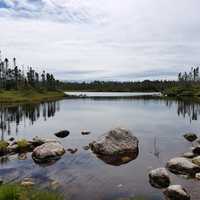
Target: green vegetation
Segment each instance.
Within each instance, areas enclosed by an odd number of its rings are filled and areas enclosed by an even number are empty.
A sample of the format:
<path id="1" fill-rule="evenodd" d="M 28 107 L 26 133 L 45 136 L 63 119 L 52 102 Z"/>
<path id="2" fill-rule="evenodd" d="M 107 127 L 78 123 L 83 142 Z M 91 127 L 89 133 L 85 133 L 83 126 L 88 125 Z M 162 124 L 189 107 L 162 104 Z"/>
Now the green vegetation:
<path id="1" fill-rule="evenodd" d="M 47 73 L 44 70 L 41 74 L 33 69 L 31 66 L 26 69 L 24 67 L 20 67 L 16 65 L 16 58 L 13 58 L 13 62 L 11 65 L 7 58 L 1 61 L 1 54 L 0 57 L 0 103 L 26 102 L 29 101 L 45 101 L 52 100 L 63 97 L 65 93 L 61 92 L 63 83 L 55 79 L 53 74 Z"/>
<path id="2" fill-rule="evenodd" d="M 7 148 L 9 144 L 5 141 L 1 140 L 0 143 L 0 156 L 5 154 L 7 150 Z"/>
<path id="3" fill-rule="evenodd" d="M 26 89 L 28 90 L 22 89 L 24 90 L 11 90 L 5 91 L 7 90 L 1 90 L 0 93 L 0 103 L 9 103 L 26 102 L 32 102 L 43 101 L 47 101 L 59 99 L 65 96 L 66 95 L 62 92 L 58 90 L 52 91 L 40 90 L 30 89 Z"/>
<path id="4" fill-rule="evenodd" d="M 68 82 L 64 83 L 63 88 L 63 90 L 68 91 L 83 91 L 88 92 L 86 91 L 93 92 L 161 92 L 170 87 L 176 86 L 177 81 L 166 81 L 158 80 L 154 81 L 146 80 L 145 81 L 131 82 L 123 82 L 109 81 L 107 82 L 103 81 L 83 82 L 82 83 L 76 82 Z"/>
<path id="5" fill-rule="evenodd" d="M 23 187 L 15 184 L 7 184 L 0 186 L 0 200 L 45 200 L 63 200 L 63 198 L 59 195 L 51 192 L 39 190 L 32 188 Z"/>
<path id="6" fill-rule="evenodd" d="M 186 97 L 199 98 L 200 96 L 200 80 L 199 69 L 198 67 L 196 68 L 191 68 L 190 72 L 179 73 L 178 76 L 178 80 L 176 83 L 176 85 L 168 88 L 163 91 L 163 94 L 168 96 L 175 97 Z"/>
<path id="7" fill-rule="evenodd" d="M 28 148 L 29 146 L 29 144 L 27 140 L 23 139 L 17 141 L 17 146 L 20 152 L 21 151 L 22 151 Z"/>

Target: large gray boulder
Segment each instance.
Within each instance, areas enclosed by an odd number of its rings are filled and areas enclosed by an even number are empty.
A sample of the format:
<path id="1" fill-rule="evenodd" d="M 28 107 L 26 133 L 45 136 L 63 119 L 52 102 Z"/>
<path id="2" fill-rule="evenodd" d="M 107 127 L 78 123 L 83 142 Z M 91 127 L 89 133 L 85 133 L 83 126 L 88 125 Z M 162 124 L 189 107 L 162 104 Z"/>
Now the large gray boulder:
<path id="1" fill-rule="evenodd" d="M 167 200 L 190 200 L 190 196 L 186 190 L 180 185 L 172 185 L 168 187 L 164 192 L 164 194 Z"/>
<path id="2" fill-rule="evenodd" d="M 138 139 L 134 136 L 132 135 L 130 131 L 122 128 L 117 128 L 108 132 L 97 141 L 90 143 L 90 147 L 93 152 L 97 154 L 104 155 L 111 155 L 109 156 L 117 155 L 121 155 L 125 153 L 135 152 L 138 151 L 138 143 L 139 143 Z"/>
<path id="3" fill-rule="evenodd" d="M 177 157 L 172 159 L 167 162 L 167 167 L 172 173 L 184 175 L 189 175 L 193 176 L 197 173 L 200 172 L 200 167 L 197 165 L 193 163 L 187 159 L 182 157 Z"/>
<path id="4" fill-rule="evenodd" d="M 156 168 L 158 169 L 151 170 L 149 173 L 149 181 L 152 186 L 158 188 L 165 188 L 169 186 L 170 184 L 170 178 L 168 173 L 166 169 L 164 168 Z"/>
<path id="5" fill-rule="evenodd" d="M 58 142 L 49 142 L 44 144 L 43 144 L 37 147 L 33 150 L 32 157 L 35 162 L 40 163 L 47 163 L 56 160 L 60 159 L 60 158 L 65 152 L 65 151 L 62 145 Z"/>

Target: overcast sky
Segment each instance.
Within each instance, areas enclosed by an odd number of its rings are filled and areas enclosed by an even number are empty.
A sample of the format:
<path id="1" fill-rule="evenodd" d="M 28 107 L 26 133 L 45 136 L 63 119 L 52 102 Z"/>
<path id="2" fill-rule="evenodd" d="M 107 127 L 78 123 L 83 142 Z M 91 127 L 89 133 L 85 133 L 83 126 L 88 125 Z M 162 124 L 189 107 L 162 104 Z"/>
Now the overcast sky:
<path id="1" fill-rule="evenodd" d="M 190 66 L 195 66 L 200 65 L 200 0 L 0 0 L 0 48 L 5 56 L 9 58 L 16 57 L 18 64 L 31 65 L 36 68 L 41 70 L 45 69 L 56 74 L 57 78 L 68 80 L 92 80 L 96 79 L 105 80 L 131 80 L 156 79 L 160 78 L 171 79 L 175 78 L 179 71 L 188 70 Z"/>

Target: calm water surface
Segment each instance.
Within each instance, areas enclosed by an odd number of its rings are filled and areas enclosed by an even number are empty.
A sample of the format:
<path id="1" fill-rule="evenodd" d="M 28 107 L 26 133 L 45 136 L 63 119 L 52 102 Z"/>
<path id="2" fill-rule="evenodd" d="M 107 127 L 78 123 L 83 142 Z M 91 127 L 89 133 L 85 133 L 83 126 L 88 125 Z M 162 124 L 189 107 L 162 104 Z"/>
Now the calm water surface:
<path id="1" fill-rule="evenodd" d="M 7 181 L 19 181 L 26 177 L 31 177 L 42 187 L 50 187 L 51 183 L 56 181 L 59 186 L 57 190 L 74 200 L 84 199 L 91 200 L 116 200 L 124 197 L 145 196 L 150 200 L 157 200 L 164 199 L 161 191 L 151 187 L 148 182 L 148 170 L 152 168 L 165 166 L 168 159 L 180 155 L 189 149 L 191 144 L 184 140 L 182 134 L 188 131 L 193 131 L 199 133 L 200 127 L 199 112 L 200 114 L 200 105 L 191 102 L 158 100 L 152 99 L 122 99 L 118 100 L 110 99 L 99 100 L 89 99 L 67 99 L 61 101 L 38 104 L 10 106 L 0 105 L 0 127 L 2 139 L 7 139 L 11 137 L 32 139 L 35 135 L 45 138 L 55 138 L 54 133 L 60 130 L 65 129 L 70 130 L 70 135 L 63 139 L 59 139 L 66 149 L 70 148 L 79 150 L 74 154 L 66 153 L 61 159 L 54 164 L 49 166 L 41 166 L 34 163 L 29 153 L 26 160 L 19 160 L 17 155 L 2 158 L 0 168 L 0 176 Z M 103 134 L 107 131 L 116 127 L 122 127 L 130 129 L 139 139 L 139 154 L 136 159 L 126 164 L 118 166 L 107 164 L 92 153 L 83 149 L 83 147 Z M 172 183 L 184 185 L 189 190 L 192 195 L 192 200 L 199 200 L 200 196 L 198 196 L 200 183 L 193 180 L 188 180 L 171 174 L 172 179 Z M 83 129 L 91 130 L 91 134 L 86 136 L 80 135 Z"/>

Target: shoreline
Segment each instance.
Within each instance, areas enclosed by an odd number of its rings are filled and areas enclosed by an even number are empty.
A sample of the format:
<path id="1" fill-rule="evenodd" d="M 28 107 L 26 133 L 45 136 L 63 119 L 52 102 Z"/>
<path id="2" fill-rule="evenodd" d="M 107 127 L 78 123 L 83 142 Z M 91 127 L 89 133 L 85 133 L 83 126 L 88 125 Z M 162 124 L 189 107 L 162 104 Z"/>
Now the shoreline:
<path id="1" fill-rule="evenodd" d="M 6 90 L 0 91 L 0 103 L 6 104 L 13 103 L 30 103 L 46 101 L 59 100 L 65 97 L 65 93 L 61 91 L 48 91 L 40 90 L 29 89 L 25 90 L 14 90 L 4 91 Z"/>

